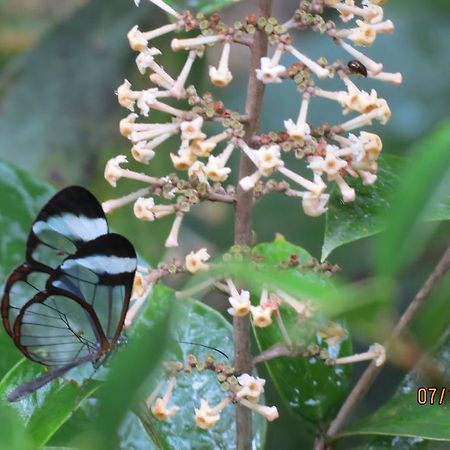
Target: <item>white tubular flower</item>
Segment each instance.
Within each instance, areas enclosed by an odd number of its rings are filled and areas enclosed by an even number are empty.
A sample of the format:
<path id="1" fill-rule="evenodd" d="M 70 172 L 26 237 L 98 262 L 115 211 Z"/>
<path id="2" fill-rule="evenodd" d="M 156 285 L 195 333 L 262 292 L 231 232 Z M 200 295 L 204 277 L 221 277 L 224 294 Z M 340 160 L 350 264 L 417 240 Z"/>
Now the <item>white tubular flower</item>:
<path id="1" fill-rule="evenodd" d="M 146 146 L 147 142 L 146 144 L 145 140 L 134 145 L 131 150 L 132 155 L 135 160 L 144 164 L 148 164 L 150 160 L 154 159 L 155 153 L 151 148 L 147 148 Z"/>
<path id="2" fill-rule="evenodd" d="M 179 406 L 174 406 L 168 409 L 168 404 L 170 400 L 171 395 L 176 382 L 176 380 L 173 376 L 169 381 L 169 383 L 166 392 L 162 398 L 158 398 L 151 408 L 152 413 L 156 419 L 162 421 L 166 420 L 175 414 L 179 410 Z"/>
<path id="3" fill-rule="evenodd" d="M 248 314 L 250 311 L 251 302 L 250 301 L 250 291 L 243 290 L 239 293 L 234 285 L 230 280 L 228 283 L 230 290 L 231 295 L 229 298 L 229 300 L 231 307 L 226 310 L 230 315 L 238 317 L 242 317 Z"/>
<path id="4" fill-rule="evenodd" d="M 181 225 L 184 217 L 184 213 L 177 213 L 176 215 L 169 234 L 165 242 L 165 247 L 168 248 L 174 248 L 178 247 L 178 237 Z"/>
<path id="5" fill-rule="evenodd" d="M 189 272 L 193 274 L 201 271 L 205 271 L 209 269 L 209 265 L 204 262 L 209 260 L 210 256 L 208 253 L 206 248 L 202 248 L 196 252 L 191 252 L 186 256 L 185 260 L 185 264 L 186 268 Z"/>
<path id="6" fill-rule="evenodd" d="M 298 118 L 295 124 L 292 119 L 283 122 L 289 136 L 294 140 L 299 141 L 304 141 L 309 139 L 311 131 L 309 126 L 306 122 L 307 115 L 310 99 L 311 98 L 309 94 L 304 94 Z"/>
<path id="7" fill-rule="evenodd" d="M 172 135 L 176 134 L 178 130 L 178 123 L 164 123 L 160 124 L 156 123 L 150 123 L 148 124 L 132 124 L 128 127 L 132 129 L 131 135 L 130 133 L 129 138 L 134 144 L 140 141 L 147 141 L 168 133 Z"/>
<path id="8" fill-rule="evenodd" d="M 150 284 L 147 279 L 140 271 L 136 271 L 135 276 L 133 282 L 133 287 L 132 292 L 131 299 L 136 300 L 141 298 L 146 295 L 146 294 L 149 290 L 149 286 Z"/>
<path id="9" fill-rule="evenodd" d="M 134 113 L 132 113 L 120 121 L 120 131 L 121 135 L 125 137 L 129 137 L 133 130 L 133 126 L 135 122 L 138 117 L 138 115 Z"/>
<path id="10" fill-rule="evenodd" d="M 268 147 L 263 146 L 254 153 L 255 159 L 255 163 L 261 175 L 266 176 L 270 175 L 278 168 L 284 165 L 283 161 L 281 160 L 280 149 L 280 145 L 272 145 Z"/>
<path id="11" fill-rule="evenodd" d="M 157 6 L 164 11 L 170 15 L 171 15 L 177 19 L 180 19 L 180 14 L 176 11 L 169 5 L 162 0 L 150 0 L 153 4 Z M 136 1 L 140 2 L 140 0 Z"/>
<path id="12" fill-rule="evenodd" d="M 368 78 L 369 78 L 385 82 L 392 84 L 397 85 L 401 84 L 403 80 L 402 74 L 398 72 L 396 73 L 381 72 L 375 75 L 370 72 L 368 72 Z"/>
<path id="13" fill-rule="evenodd" d="M 303 54 L 293 47 L 289 45 L 290 46 L 286 46 L 286 50 L 292 54 L 295 57 L 302 63 L 306 65 L 319 79 L 325 79 L 330 75 L 330 71 L 327 69 L 322 67 L 314 61 L 309 58 Z"/>
<path id="14" fill-rule="evenodd" d="M 209 407 L 208 402 L 202 398 L 200 401 L 200 408 L 195 408 L 195 421 L 198 427 L 205 430 L 212 428 L 220 419 L 220 413 L 226 405 L 227 405 L 231 402 L 231 398 L 227 398 L 221 401 L 218 405 L 213 407 Z"/>
<path id="15" fill-rule="evenodd" d="M 345 357 L 337 358 L 335 361 L 336 364 L 347 364 L 352 363 L 369 360 L 374 360 L 377 367 L 383 365 L 386 359 L 386 354 L 384 346 L 380 344 L 376 343 L 369 347 L 369 349 L 367 352 Z"/>
<path id="16" fill-rule="evenodd" d="M 188 172 L 189 177 L 195 176 L 201 184 L 208 184 L 208 179 L 206 171 L 205 164 L 200 161 L 196 161 L 189 167 Z"/>
<path id="17" fill-rule="evenodd" d="M 380 63 L 376 63 L 371 59 L 361 52 L 355 49 L 347 43 L 343 41 L 339 41 L 339 45 L 352 56 L 366 66 L 367 69 L 374 75 L 379 74 L 382 70 L 384 66 Z"/>
<path id="18" fill-rule="evenodd" d="M 205 168 L 205 172 L 207 176 L 210 180 L 218 182 L 222 182 L 226 180 L 228 176 L 231 171 L 231 169 L 227 167 L 224 167 L 223 160 L 220 156 L 217 157 L 210 155 L 207 164 Z"/>
<path id="19" fill-rule="evenodd" d="M 141 50 L 139 54 L 136 59 L 136 63 L 139 71 L 141 74 L 145 74 L 146 70 L 153 67 L 154 60 L 154 56 L 160 55 L 161 51 L 155 47 L 149 48 L 146 47 L 145 49 Z"/>
<path id="20" fill-rule="evenodd" d="M 137 25 L 136 25 L 128 32 L 127 37 L 131 48 L 136 51 L 142 51 L 147 48 L 147 42 L 148 42 L 144 35 L 139 29 Z"/>
<path id="21" fill-rule="evenodd" d="M 155 203 L 153 198 L 146 198 L 140 197 L 135 201 L 133 209 L 134 215 L 139 219 L 149 221 L 154 221 L 155 217 L 154 213 Z"/>
<path id="22" fill-rule="evenodd" d="M 354 189 L 350 187 L 340 175 L 336 175 L 334 178 L 341 192 L 342 198 L 345 204 L 346 203 L 352 202 L 355 200 L 356 194 Z"/>
<path id="23" fill-rule="evenodd" d="M 205 139 L 206 135 L 202 133 L 201 129 L 203 125 L 203 119 L 200 115 L 194 119 L 190 121 L 185 121 L 181 122 L 180 126 L 181 132 L 181 136 L 183 140 Z"/>
<path id="24" fill-rule="evenodd" d="M 239 401 L 240 404 L 250 409 L 263 416 L 266 420 L 270 422 L 278 418 L 279 414 L 277 409 L 274 405 L 270 407 L 258 404 L 242 398 Z"/>
<path id="25" fill-rule="evenodd" d="M 213 84 L 218 87 L 226 87 L 230 83 L 233 78 L 231 71 L 229 69 L 229 62 L 230 48 L 231 46 L 229 42 L 225 42 L 223 48 L 221 57 L 217 68 L 210 66 L 209 69 L 209 76 L 212 83 Z"/>
<path id="26" fill-rule="evenodd" d="M 363 131 L 361 131 L 359 138 L 363 145 L 365 151 L 365 155 L 368 160 L 373 161 L 377 160 L 382 150 L 383 145 L 380 137 L 376 134 Z"/>
<path id="27" fill-rule="evenodd" d="M 258 377 L 254 377 L 246 373 L 245 373 L 237 377 L 238 382 L 240 386 L 236 394 L 237 399 L 245 398 L 253 402 L 258 402 L 260 396 L 264 391 L 264 387 L 266 380 Z"/>
<path id="28" fill-rule="evenodd" d="M 182 70 L 179 75 L 174 85 L 170 90 L 171 95 L 175 96 L 178 100 L 185 96 L 185 91 L 184 87 L 195 60 L 197 56 L 196 51 L 190 51 L 187 58 Z"/>
<path id="29" fill-rule="evenodd" d="M 150 107 L 154 105 L 156 101 L 158 90 L 158 88 L 151 88 L 144 91 L 139 92 L 139 95 L 137 99 L 136 104 L 140 111 L 143 116 L 148 117 L 150 111 Z"/>
<path id="30" fill-rule="evenodd" d="M 104 176 L 107 181 L 115 188 L 117 184 L 117 180 L 121 178 L 123 174 L 123 170 L 120 166 L 120 164 L 128 163 L 126 155 L 118 155 L 108 161 L 105 167 Z"/>
<path id="31" fill-rule="evenodd" d="M 206 139 L 193 139 L 193 140 L 190 145 L 190 149 L 194 155 L 198 156 L 199 157 L 208 157 L 213 149 L 216 147 L 216 143 Z"/>
<path id="32" fill-rule="evenodd" d="M 193 165 L 196 160 L 196 156 L 191 152 L 189 148 L 181 148 L 177 154 L 170 153 L 171 160 L 175 168 L 179 170 L 188 170 Z"/>
<path id="33" fill-rule="evenodd" d="M 141 52 L 147 48 L 148 41 L 157 37 L 176 30 L 181 26 L 178 22 L 165 25 L 154 30 L 147 32 L 141 32 L 137 25 L 130 30 L 127 35 L 130 46 L 133 50 Z"/>
<path id="34" fill-rule="evenodd" d="M 117 89 L 117 93 L 119 104 L 124 107 L 130 110 L 130 111 L 134 111 L 134 106 L 136 101 L 139 97 L 140 93 L 139 92 L 135 92 L 131 90 L 131 83 L 125 79 L 122 85 Z"/>
<path id="35" fill-rule="evenodd" d="M 186 50 L 195 49 L 204 46 L 204 45 L 211 44 L 224 40 L 224 38 L 222 35 L 204 36 L 201 35 L 195 38 L 181 39 L 173 39 L 171 42 L 171 47 L 173 51 Z"/>
<path id="36" fill-rule="evenodd" d="M 325 158 L 315 156 L 310 158 L 309 163 L 307 167 L 315 172 L 320 173 L 324 172 L 330 177 L 334 177 L 341 170 L 347 167 L 348 163 L 335 155 L 335 152 L 338 151 L 338 147 L 331 145 L 327 145 Z"/>
<path id="37" fill-rule="evenodd" d="M 329 198 L 329 194 L 320 194 L 318 195 L 312 192 L 302 192 L 302 206 L 305 214 L 312 217 L 317 217 L 325 213 L 328 209 L 326 206 L 328 202 Z"/>
<path id="38" fill-rule="evenodd" d="M 269 307 L 264 307 L 259 305 L 257 306 L 250 306 L 250 310 L 251 312 L 254 325 L 259 328 L 264 328 L 270 326 L 272 323 L 272 317 L 273 309 Z"/>
<path id="39" fill-rule="evenodd" d="M 282 83 L 281 75 L 286 72 L 286 67 L 278 64 L 274 65 L 270 57 L 262 57 L 260 63 L 260 69 L 256 69 L 256 78 L 265 84 L 274 83 Z"/>

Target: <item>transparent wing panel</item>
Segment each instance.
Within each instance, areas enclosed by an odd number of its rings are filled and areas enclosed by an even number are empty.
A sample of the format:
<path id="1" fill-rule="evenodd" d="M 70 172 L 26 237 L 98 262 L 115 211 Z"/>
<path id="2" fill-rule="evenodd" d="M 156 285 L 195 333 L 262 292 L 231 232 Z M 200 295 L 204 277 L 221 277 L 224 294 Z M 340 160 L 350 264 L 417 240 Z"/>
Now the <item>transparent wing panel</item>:
<path id="1" fill-rule="evenodd" d="M 36 361 L 49 366 L 63 366 L 91 354 L 94 358 L 101 348 L 94 321 L 86 308 L 76 301 L 68 297 L 44 292 L 37 296 L 23 309 L 14 329 L 16 343 L 27 356 Z"/>

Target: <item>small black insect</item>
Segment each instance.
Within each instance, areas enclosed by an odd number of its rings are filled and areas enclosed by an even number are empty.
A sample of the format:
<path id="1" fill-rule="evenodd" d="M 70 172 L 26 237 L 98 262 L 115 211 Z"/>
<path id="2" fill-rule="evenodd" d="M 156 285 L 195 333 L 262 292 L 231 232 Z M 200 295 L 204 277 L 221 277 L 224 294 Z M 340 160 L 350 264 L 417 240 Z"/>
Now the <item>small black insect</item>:
<path id="1" fill-rule="evenodd" d="M 359 61 L 357 60 L 352 60 L 347 63 L 347 65 L 348 69 L 353 73 L 357 73 L 364 76 L 365 77 L 367 77 L 368 73 L 366 66 Z"/>

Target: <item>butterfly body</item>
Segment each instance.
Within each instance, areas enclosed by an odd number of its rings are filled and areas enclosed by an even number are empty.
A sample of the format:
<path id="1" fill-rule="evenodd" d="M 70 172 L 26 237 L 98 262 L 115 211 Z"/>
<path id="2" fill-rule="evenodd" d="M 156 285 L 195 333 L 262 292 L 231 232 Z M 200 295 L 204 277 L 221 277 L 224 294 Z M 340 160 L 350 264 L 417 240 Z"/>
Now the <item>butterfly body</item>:
<path id="1" fill-rule="evenodd" d="M 26 260 L 13 271 L 6 282 L 1 305 L 1 313 L 4 327 L 20 351 L 29 359 L 51 368 L 55 376 L 89 360 L 95 365 L 99 364 L 116 344 L 122 330 L 131 294 L 136 265 L 136 255 L 132 244 L 123 236 L 109 232 L 108 225 L 101 206 L 92 194 L 82 187 L 72 186 L 60 191 L 42 208 L 33 224 L 27 241 Z M 30 383 L 29 389 L 40 387 L 47 379 L 44 375 L 39 383 Z M 16 398 L 18 393 L 14 391 L 10 398 Z"/>

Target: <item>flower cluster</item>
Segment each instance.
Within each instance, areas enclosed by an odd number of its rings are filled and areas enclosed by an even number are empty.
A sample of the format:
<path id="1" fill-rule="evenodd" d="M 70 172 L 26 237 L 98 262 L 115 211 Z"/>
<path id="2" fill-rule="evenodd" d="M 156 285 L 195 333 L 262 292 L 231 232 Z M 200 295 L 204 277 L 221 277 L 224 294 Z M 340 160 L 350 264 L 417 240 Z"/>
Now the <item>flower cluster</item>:
<path id="1" fill-rule="evenodd" d="M 221 390 L 228 394 L 217 404 L 211 407 L 206 399 L 200 399 L 200 406 L 194 409 L 195 422 L 198 427 L 205 430 L 213 427 L 220 419 L 221 412 L 229 404 L 240 404 L 265 417 L 269 422 L 278 418 L 278 409 L 274 406 L 266 406 L 258 403 L 264 391 L 265 380 L 248 374 L 236 375 L 233 368 L 215 362 L 211 356 L 207 357 L 204 362 L 198 362 L 194 356 L 190 355 L 186 364 L 175 362 L 166 364 L 166 369 L 170 377 L 164 393 L 159 396 L 164 384 L 163 382 L 159 383 L 147 400 L 147 404 L 154 417 L 162 421 L 167 420 L 178 412 L 180 406 L 168 406 L 176 384 L 177 377 L 181 374 L 189 374 L 194 370 L 202 371 L 206 369 L 214 372 L 221 386 Z"/>
<path id="2" fill-rule="evenodd" d="M 136 65 L 142 74 L 148 73 L 152 86 L 143 90 L 135 90 L 127 79 L 117 90 L 118 102 L 131 112 L 120 122 L 120 133 L 131 141 L 131 157 L 147 166 L 155 156 L 170 145 L 169 158 L 178 173 L 160 178 L 124 168 L 128 161 L 126 156 L 120 155 L 110 160 L 105 167 L 105 178 L 114 187 L 120 178 L 139 180 L 145 184 L 144 188 L 118 199 L 105 202 L 104 207 L 108 212 L 134 201 L 134 214 L 138 219 L 150 221 L 169 215 L 175 215 L 174 224 L 165 245 L 169 247 L 178 245 L 177 237 L 184 215 L 196 204 L 202 201 L 234 202 L 235 186 L 224 186 L 232 170 L 230 163 L 233 152 L 245 153 L 255 165 L 255 173 L 240 180 L 240 187 L 260 193 L 273 181 L 267 177 L 283 177 L 287 182 L 275 182 L 279 192 L 300 198 L 306 215 L 318 216 L 326 212 L 331 183 L 336 183 L 344 202 L 354 202 L 356 193 L 349 180 L 359 177 L 364 185 L 372 185 L 377 179 L 377 160 L 382 150 L 382 142 L 379 136 L 364 129 L 375 121 L 385 125 L 392 114 L 388 104 L 373 88 L 369 93 L 359 88 L 356 81 L 361 77 L 397 84 L 402 82 L 401 74 L 383 72 L 383 65 L 354 47 L 371 47 L 379 33 L 391 33 L 394 28 L 392 21 L 384 19 L 383 2 L 376 0 L 362 0 L 359 6 L 354 0 L 302 1 L 290 20 L 282 24 L 273 17 L 246 16 L 245 21 L 229 26 L 222 22 L 218 14 L 193 16 L 190 12 L 179 13 L 161 0 L 150 0 L 174 18 L 171 23 L 150 31 L 142 31 L 135 25 L 127 35 L 131 48 L 137 52 Z M 297 118 L 284 118 L 284 130 L 267 132 L 245 137 L 246 114 L 230 110 L 209 92 L 199 94 L 195 85 L 187 83 L 193 66 L 209 47 L 222 46 L 218 63 L 209 67 L 209 79 L 214 86 L 224 88 L 232 83 L 233 77 L 230 67 L 230 56 L 234 47 L 240 45 L 251 46 L 255 29 L 267 33 L 272 55 L 263 56 L 254 76 L 264 84 L 292 82 L 299 92 L 299 113 Z M 326 37 L 352 58 L 346 65 L 341 59 L 329 64 L 324 58 L 313 60 L 297 48 L 294 41 L 295 31 L 311 30 Z M 195 37 L 171 39 L 171 47 L 174 52 L 186 52 L 185 62 L 176 77 L 163 67 L 161 51 L 150 44 L 155 38 L 171 33 L 181 33 L 196 30 L 200 33 Z M 312 124 L 307 118 L 311 101 L 319 98 L 336 102 L 342 109 L 343 114 L 354 114 L 352 118 L 332 126 Z M 306 178 L 287 167 L 282 155 L 292 151 L 298 159 L 304 159 L 312 175 Z M 336 77 L 342 82 L 342 90 L 332 91 L 320 88 L 316 81 Z M 164 113 L 167 118 L 162 124 L 140 119 L 151 118 L 152 110 Z M 337 11 L 340 24 L 324 20 L 323 15 L 327 9 Z M 298 61 L 288 66 L 281 64 L 286 54 Z M 156 204 L 156 196 L 163 202 Z"/>

